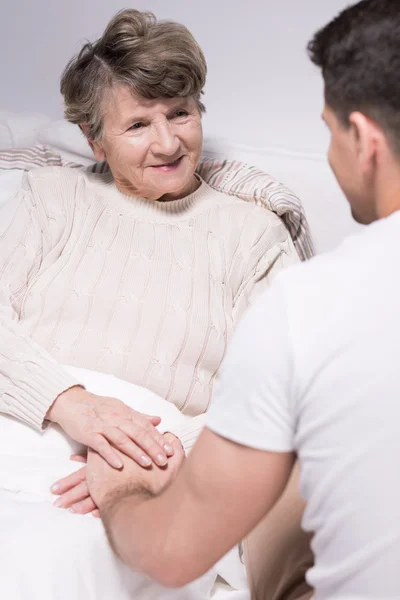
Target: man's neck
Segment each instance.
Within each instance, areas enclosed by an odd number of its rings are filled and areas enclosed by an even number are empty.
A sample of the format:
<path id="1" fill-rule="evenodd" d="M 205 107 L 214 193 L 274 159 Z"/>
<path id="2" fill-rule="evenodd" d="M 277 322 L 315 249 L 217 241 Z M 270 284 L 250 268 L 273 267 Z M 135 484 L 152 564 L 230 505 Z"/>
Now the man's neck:
<path id="1" fill-rule="evenodd" d="M 378 182 L 377 189 L 376 213 L 379 219 L 388 217 L 389 216 L 400 209 L 400 165 L 393 166 L 389 169 L 386 169 L 385 173 L 382 173 L 380 182 Z"/>

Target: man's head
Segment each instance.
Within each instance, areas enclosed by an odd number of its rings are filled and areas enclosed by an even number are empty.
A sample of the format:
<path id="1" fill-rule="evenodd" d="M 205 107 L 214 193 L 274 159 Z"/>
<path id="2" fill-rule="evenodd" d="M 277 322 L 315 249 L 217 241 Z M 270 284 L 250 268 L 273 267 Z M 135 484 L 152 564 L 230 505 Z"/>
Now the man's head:
<path id="1" fill-rule="evenodd" d="M 394 193 L 400 190 L 400 2 L 396 0 L 364 0 L 345 10 L 325 27 L 316 33 L 308 46 L 310 59 L 321 68 L 325 84 L 325 105 L 323 117 L 331 131 L 331 145 L 329 151 L 329 162 L 351 206 L 354 218 L 361 223 L 369 223 L 400 208 L 400 196 L 396 193 L 399 206 L 395 206 Z"/>

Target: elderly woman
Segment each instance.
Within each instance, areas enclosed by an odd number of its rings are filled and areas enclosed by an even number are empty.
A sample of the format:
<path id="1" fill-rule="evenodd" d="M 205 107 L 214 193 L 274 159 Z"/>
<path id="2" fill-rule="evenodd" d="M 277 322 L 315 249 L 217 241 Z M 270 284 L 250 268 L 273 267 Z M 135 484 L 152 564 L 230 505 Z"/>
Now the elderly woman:
<path id="1" fill-rule="evenodd" d="M 192 417 L 205 413 L 211 400 L 213 384 L 233 330 L 246 308 L 281 268 L 298 261 L 290 236 L 278 217 L 266 210 L 214 191 L 195 174 L 202 150 L 202 93 L 206 76 L 206 62 L 200 48 L 184 25 L 156 21 L 153 15 L 128 9 L 116 15 L 97 42 L 85 46 L 66 68 L 61 83 L 66 118 L 81 127 L 98 161 L 106 160 L 111 172 L 99 175 L 66 168 L 42 169 L 28 173 L 17 197 L 17 211 L 2 219 L 3 232 L 0 242 L 1 301 L 0 316 L 0 410 L 40 430 L 49 422 L 57 423 L 71 438 L 94 449 L 116 468 L 122 465 L 118 449 L 146 468 L 152 461 L 162 466 L 173 451 L 171 445 L 155 428 L 160 419 L 134 411 L 116 399 L 92 394 L 61 365 L 70 365 L 108 373 L 150 389 Z M 84 484 L 65 506 L 77 501 L 76 512 L 94 509 Z M 193 433 L 200 427 L 193 418 Z"/>

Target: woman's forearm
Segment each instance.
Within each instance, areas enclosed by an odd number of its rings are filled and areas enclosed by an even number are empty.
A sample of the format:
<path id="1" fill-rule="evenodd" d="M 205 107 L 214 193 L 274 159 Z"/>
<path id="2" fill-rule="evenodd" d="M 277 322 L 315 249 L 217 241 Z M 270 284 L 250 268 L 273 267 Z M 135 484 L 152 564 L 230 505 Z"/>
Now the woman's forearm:
<path id="1" fill-rule="evenodd" d="M 10 415 L 40 430 L 43 426 L 47 412 L 58 396 L 68 389 L 80 383 L 55 361 L 51 357 L 48 353 L 26 335 L 20 325 L 9 317 L 9 312 L 3 304 L 0 308 L 0 412 Z"/>

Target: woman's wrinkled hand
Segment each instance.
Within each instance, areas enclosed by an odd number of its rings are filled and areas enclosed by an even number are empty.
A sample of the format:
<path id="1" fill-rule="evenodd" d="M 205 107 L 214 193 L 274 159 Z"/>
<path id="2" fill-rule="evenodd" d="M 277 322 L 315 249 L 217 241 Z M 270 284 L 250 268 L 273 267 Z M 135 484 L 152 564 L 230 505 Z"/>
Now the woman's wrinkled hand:
<path id="1" fill-rule="evenodd" d="M 47 419 L 58 424 L 72 439 L 94 450 L 112 467 L 119 469 L 124 465 L 121 458 L 114 448 L 132 459 L 143 467 L 147 467 L 154 463 L 159 466 L 164 466 L 167 462 L 167 458 L 173 454 L 173 448 L 154 427 L 162 421 L 159 417 L 146 415 L 132 409 L 118 399 L 94 395 L 80 387 L 76 386 L 62 393 L 53 404 L 46 415 Z"/>

